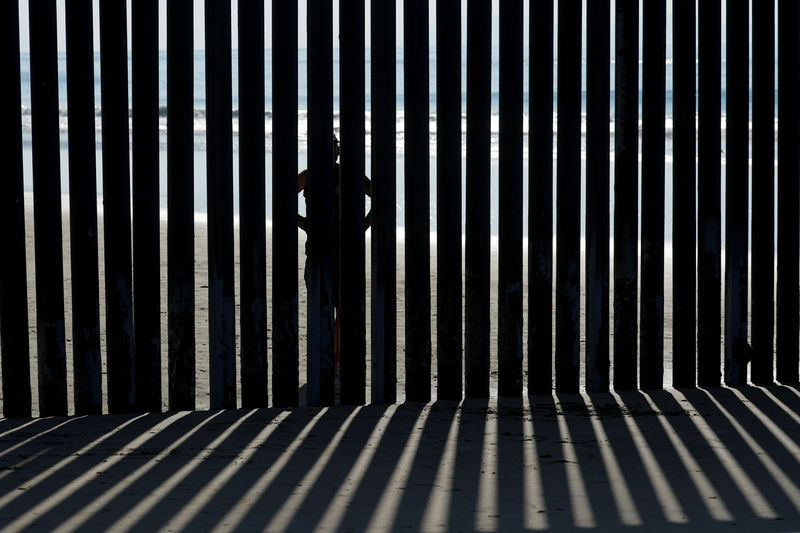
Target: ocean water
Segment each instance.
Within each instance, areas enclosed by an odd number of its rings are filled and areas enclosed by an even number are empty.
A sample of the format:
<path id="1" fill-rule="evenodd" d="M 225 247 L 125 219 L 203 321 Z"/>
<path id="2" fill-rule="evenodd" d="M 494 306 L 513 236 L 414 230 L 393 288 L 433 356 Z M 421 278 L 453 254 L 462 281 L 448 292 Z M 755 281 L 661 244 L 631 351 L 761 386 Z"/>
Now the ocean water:
<path id="1" fill-rule="evenodd" d="M 194 51 L 194 86 L 195 132 L 201 145 L 206 130 L 205 111 L 205 62 L 204 51 Z M 301 150 L 306 139 L 307 125 L 307 102 L 308 90 L 306 77 L 307 65 L 305 48 L 298 51 L 298 127 Z M 30 132 L 30 56 L 26 53 L 21 55 L 21 76 L 23 131 Z M 271 150 L 272 68 L 270 50 L 265 50 L 265 131 L 267 138 L 265 149 Z M 492 116 L 491 123 L 493 153 L 497 151 L 499 120 L 498 116 L 499 102 L 498 82 L 499 72 L 499 59 L 495 53 L 492 59 Z M 397 122 L 398 140 L 402 141 L 404 118 L 403 56 L 402 49 L 398 48 L 395 64 L 396 68 Z M 160 132 L 166 135 L 167 95 L 167 63 L 166 52 L 159 53 L 159 98 Z M 62 132 L 67 132 L 67 97 L 66 54 L 60 53 L 58 57 L 59 105 L 61 111 L 60 126 Z M 436 123 L 436 52 L 431 52 L 429 63 L 430 126 L 431 138 L 435 141 Z M 232 125 L 234 136 L 238 136 L 238 54 L 235 49 L 232 53 L 232 96 L 233 118 Z M 96 108 L 98 141 L 100 141 L 100 112 L 102 108 L 100 58 L 99 53 L 95 53 L 94 70 L 95 74 L 94 95 Z M 667 113 L 665 120 L 667 136 L 671 136 L 672 82 L 672 62 L 667 60 L 665 93 Z M 338 50 L 334 48 L 334 128 L 338 130 L 339 108 L 339 65 Z M 365 125 L 368 135 L 371 128 L 370 111 L 370 67 L 369 50 L 367 50 L 365 65 L 365 85 L 366 105 Z M 461 97 L 462 109 L 466 110 L 466 55 L 462 59 L 462 90 Z M 553 62 L 553 107 L 557 109 L 557 62 Z M 528 75 L 523 75 L 523 96 L 526 112 L 528 99 Z M 610 92 L 610 111 L 612 120 L 614 112 L 614 90 L 612 85 Z M 611 61 L 609 65 L 611 80 L 613 85 L 615 63 Z M 523 120 L 523 134 L 527 136 L 527 120 Z M 584 112 L 586 94 L 584 85 L 582 93 Z M 462 125 L 465 130 L 466 118 L 465 113 L 462 117 Z M 129 99 L 130 103 L 130 60 L 129 56 Z M 527 73 L 528 63 L 526 58 L 523 67 Z M 402 151 L 402 142 L 398 142 L 398 150 Z M 431 149 L 435 151 L 435 143 L 431 142 Z M 613 133 L 613 122 L 609 123 Z M 723 89 L 723 109 L 725 94 Z"/>
<path id="2" fill-rule="evenodd" d="M 203 51 L 196 51 L 194 57 L 195 209 L 201 216 L 206 211 L 205 100 L 205 60 Z M 403 62 L 402 49 L 398 49 L 396 59 L 397 87 L 396 143 L 397 151 L 397 223 L 401 228 L 404 224 L 403 200 L 404 128 L 403 99 Z M 31 109 L 30 90 L 30 59 L 28 53 L 21 56 L 22 106 L 21 110 L 24 144 L 25 190 L 32 190 Z M 495 53 L 492 63 L 491 170 L 492 174 L 491 223 L 493 233 L 497 233 L 497 162 L 499 118 L 499 96 L 497 88 L 499 68 L 498 58 Z M 667 240 L 671 235 L 672 171 L 672 61 L 666 63 L 665 101 L 666 105 L 665 128 L 666 132 L 665 159 L 667 218 L 665 222 Z M 62 53 L 58 55 L 58 65 L 61 148 L 61 181 L 63 194 L 68 193 L 68 135 L 66 55 Z M 166 208 L 167 117 L 166 70 L 166 52 L 161 51 L 159 58 L 159 126 L 161 142 L 160 173 L 160 190 L 162 205 Z M 432 51 L 429 64 L 431 184 L 431 231 L 436 231 L 436 56 Z M 298 169 L 307 168 L 307 115 L 306 50 L 300 49 L 298 60 L 298 126 L 299 140 Z M 271 194 L 272 106 L 271 51 L 265 50 L 265 147 L 267 182 L 267 218 L 271 219 Z M 238 53 L 232 52 L 233 137 L 234 209 L 238 211 Z M 101 116 L 102 107 L 100 57 L 98 52 L 95 56 L 95 84 L 97 172 L 98 195 L 102 195 L 102 139 Z M 366 170 L 370 169 L 370 63 L 368 49 L 366 55 Z M 528 95 L 528 76 L 524 74 L 523 93 L 524 104 L 523 131 L 523 175 L 527 177 Z M 613 206 L 614 89 L 612 85 L 610 92 L 610 163 L 612 210 Z M 334 50 L 334 130 L 338 135 L 339 123 L 338 101 L 339 97 L 338 50 Z M 557 88 L 554 86 L 553 147 L 553 166 L 555 170 L 557 123 Z M 462 110 L 466 109 L 466 56 L 462 60 Z M 462 114 L 462 155 L 466 156 L 466 115 Z M 722 109 L 725 109 L 724 79 L 725 67 L 723 62 L 721 84 Z M 523 207 L 527 209 L 527 180 L 524 178 Z M 612 60 L 609 65 L 611 82 L 613 86 L 615 64 Z M 582 130 L 585 134 L 585 91 L 584 86 Z M 723 134 L 722 144 L 724 152 L 725 116 L 720 118 Z M 554 84 L 557 79 L 557 64 L 554 60 Z M 300 200 L 297 208 L 302 212 L 305 206 Z M 581 152 L 585 155 L 585 135 Z M 527 219 L 522 230 L 527 233 Z M 462 157 L 462 175 L 465 166 Z M 581 169 L 585 176 L 585 164 Z M 524 69 L 528 68 L 526 59 Z"/>

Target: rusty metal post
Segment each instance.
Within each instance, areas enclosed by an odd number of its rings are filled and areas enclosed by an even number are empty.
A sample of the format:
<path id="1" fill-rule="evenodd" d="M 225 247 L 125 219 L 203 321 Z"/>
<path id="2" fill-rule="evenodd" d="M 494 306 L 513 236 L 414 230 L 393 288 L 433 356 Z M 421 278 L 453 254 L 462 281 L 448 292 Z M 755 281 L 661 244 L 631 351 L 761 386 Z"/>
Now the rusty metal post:
<path id="1" fill-rule="evenodd" d="M 188 0 L 169 0 L 167 4 L 167 38 L 168 160 L 168 326 L 169 332 L 168 369 L 169 410 L 193 410 L 195 406 L 195 377 L 194 248 L 193 103 L 193 65 L 192 2 Z"/>
<path id="2" fill-rule="evenodd" d="M 17 2 L 11 2 L 5 5 L 4 15 L 0 21 L 0 70 L 5 73 L 8 86 L 3 108 L 5 118 L 0 124 L 0 160 L 4 161 L 6 171 L 0 182 L 0 249 L 4 250 L 4 257 L 0 264 L 0 350 L 2 357 L 3 417 L 31 417 L 30 348 L 29 344 L 24 209 L 21 114 L 19 19 L 19 7 Z"/>
<path id="3" fill-rule="evenodd" d="M 273 405 L 282 407 L 298 405 L 299 360 L 298 337 L 298 268 L 297 190 L 298 110 L 297 0 L 272 2 L 273 31 L 272 36 L 272 102 L 273 114 L 272 189 L 273 193 L 272 260 L 272 365 Z"/>
<path id="4" fill-rule="evenodd" d="M 406 329 L 406 401 L 429 401 L 431 396 L 431 333 L 430 270 L 429 139 L 429 89 L 428 0 L 404 0 L 404 21 L 415 21 L 404 25 L 404 74 L 405 168 L 404 184 L 405 188 L 405 261 L 406 277 L 405 281 Z"/>
<path id="5" fill-rule="evenodd" d="M 582 8 L 579 0 L 560 0 L 558 6 L 558 107 L 556 239 L 558 243 L 556 261 L 556 391 L 570 393 L 578 393 L 580 362 L 580 242 L 581 150 L 581 33 Z"/>
<path id="6" fill-rule="evenodd" d="M 326 0 L 308 5 L 308 114 L 309 120 L 308 143 L 308 157 L 309 161 L 307 186 L 308 204 L 308 250 L 309 254 L 308 277 L 308 393 L 308 405 L 332 405 L 334 401 L 334 308 L 333 299 L 334 283 L 338 282 L 333 278 L 334 226 L 334 181 L 332 160 L 333 148 L 333 123 L 332 119 L 333 103 L 332 1 Z"/>
<path id="7" fill-rule="evenodd" d="M 522 62 L 523 6 L 521 0 L 507 0 L 500 3 L 499 94 L 499 187 L 498 319 L 498 395 L 503 396 L 522 396 L 522 331 L 523 327 L 522 308 L 522 114 L 523 108 L 522 81 Z"/>
<path id="8" fill-rule="evenodd" d="M 131 6 L 132 70 L 132 188 L 133 214 L 132 225 L 133 253 L 134 341 L 136 368 L 136 390 L 137 410 L 159 412 L 162 407 L 161 351 L 160 252 L 159 142 L 158 106 L 159 100 L 158 4 L 157 0 L 133 0 Z"/>
<path id="9" fill-rule="evenodd" d="M 726 158 L 725 253 L 724 373 L 726 385 L 740 386 L 747 384 L 747 367 L 752 354 L 748 342 L 748 259 L 749 177 L 748 173 L 749 137 L 749 40 L 747 36 L 750 28 L 748 2 L 744 0 L 727 0 L 726 108 L 727 128 L 725 147 Z"/>
<path id="10" fill-rule="evenodd" d="M 100 29 L 103 162 L 104 244 L 106 299 L 106 323 L 109 412 L 130 412 L 136 410 L 135 364 L 133 348 L 133 312 L 132 287 L 130 179 L 129 162 L 128 64 L 126 6 L 120 2 L 101 2 L 100 7 Z"/>
<path id="11" fill-rule="evenodd" d="M 610 28 L 610 4 L 608 0 L 587 2 L 587 31 L 586 170 L 586 194 L 587 198 L 586 213 L 586 389 L 592 392 L 607 392 L 609 388 L 609 275 L 610 271 L 609 256 L 610 220 L 609 165 L 610 75 L 609 68 Z"/>
<path id="12" fill-rule="evenodd" d="M 437 217 L 437 327 L 438 400 L 460 400 L 462 396 L 462 357 L 463 351 L 462 332 L 462 237 L 461 228 L 462 207 L 461 122 L 462 115 L 461 100 L 461 9 L 460 0 L 437 0 L 436 39 L 436 77 L 437 155 L 436 159 Z"/>
<path id="13" fill-rule="evenodd" d="M 490 125 L 491 99 L 491 2 L 484 0 L 469 0 L 467 6 L 467 121 L 465 256 L 465 397 L 478 398 L 489 398 L 490 346 L 489 288 L 490 284 Z"/>
<path id="14" fill-rule="evenodd" d="M 232 157 L 231 16 L 230 1 L 205 0 L 205 28 L 207 152 L 208 259 L 210 404 L 212 409 L 236 408 L 236 349 L 233 222 L 233 180 Z"/>
<path id="15" fill-rule="evenodd" d="M 757 2 L 752 5 L 752 68 L 752 187 L 751 302 L 751 337 L 753 352 L 751 378 L 754 383 L 767 384 L 774 382 L 774 354 L 775 252 L 775 30 L 775 2 Z"/>
<path id="16" fill-rule="evenodd" d="M 340 0 L 340 127 L 342 147 L 340 158 L 340 250 L 338 256 L 340 263 L 338 270 L 341 276 L 340 295 L 340 351 L 341 403 L 347 405 L 360 405 L 366 402 L 366 364 L 365 221 L 365 70 L 365 53 L 364 0 Z"/>
<path id="17" fill-rule="evenodd" d="M 264 8 L 263 2 L 243 2 L 238 4 L 239 42 L 238 46 L 239 108 L 239 208 L 240 220 L 241 364 L 242 407 L 267 407 L 269 396 L 268 386 L 267 337 L 266 221 L 265 119 Z M 286 181 L 290 181 L 290 175 L 286 175 Z"/>
<path id="18" fill-rule="evenodd" d="M 82 415 L 102 413 L 97 227 L 97 206 L 95 146 L 94 58 L 92 38 L 92 3 L 88 0 L 71 0 L 65 4 L 67 48 L 67 86 L 69 141 L 70 252 L 72 280 L 72 322 L 75 414 Z"/>
<path id="19" fill-rule="evenodd" d="M 798 383 L 798 312 L 800 308 L 798 297 L 799 272 L 798 274 L 800 224 L 798 217 L 798 200 L 800 196 L 800 162 L 797 156 L 797 147 L 800 142 L 800 108 L 796 96 L 800 88 L 800 10 L 796 1 L 783 0 L 778 3 L 778 188 L 778 233 L 776 315 L 776 379 L 782 383 Z"/>
<path id="20" fill-rule="evenodd" d="M 695 119 L 696 55 L 695 32 L 696 8 L 695 0 L 674 0 L 673 20 L 683 21 L 679 24 L 673 24 L 673 154 L 673 258 L 673 386 L 680 388 L 694 387 L 696 383 L 696 163 L 696 129 Z"/>
<path id="21" fill-rule="evenodd" d="M 395 0 L 371 3 L 371 125 L 372 153 L 371 157 L 372 199 L 371 257 L 372 265 L 372 300 L 371 304 L 372 322 L 372 382 L 372 402 L 393 403 L 396 399 L 396 345 L 397 341 L 396 324 L 396 165 L 396 73 L 395 69 L 396 55 Z"/>
<path id="22" fill-rule="evenodd" d="M 637 355 L 638 213 L 638 156 L 639 134 L 638 122 L 639 66 L 639 0 L 619 0 L 616 4 L 615 124 L 614 192 L 614 339 L 613 343 L 614 365 L 614 388 L 618 390 L 631 390 L 637 387 Z"/>
<path id="23" fill-rule="evenodd" d="M 698 161 L 697 201 L 698 209 L 698 234 L 697 305 L 698 321 L 697 325 L 698 383 L 701 387 L 719 386 L 721 381 L 720 341 L 721 337 L 720 317 L 721 305 L 721 212 L 721 163 L 720 156 L 721 128 L 720 124 L 721 106 L 721 60 L 720 56 L 721 8 L 720 0 L 702 0 L 698 5 L 698 135 L 697 139 Z"/>
<path id="24" fill-rule="evenodd" d="M 665 86 L 666 0 L 651 0 L 643 4 L 642 122 L 641 211 L 641 259 L 640 348 L 639 385 L 641 389 L 659 389 L 663 388 L 664 362 L 664 246 L 665 202 Z"/>
<path id="25" fill-rule="evenodd" d="M 31 116 L 32 138 L 36 292 L 36 307 L 40 416 L 63 416 L 67 414 L 66 356 L 65 341 L 61 197 L 59 155 L 58 90 L 56 27 L 56 1 L 31 1 L 29 10 L 31 77 Z"/>
<path id="26" fill-rule="evenodd" d="M 529 78 L 530 109 L 529 114 L 529 203 L 528 226 L 529 243 L 528 254 L 528 333 L 527 343 L 528 363 L 528 388 L 530 394 L 551 394 L 553 383 L 553 156 L 553 127 L 554 11 L 553 0 L 543 0 L 530 3 Z"/>

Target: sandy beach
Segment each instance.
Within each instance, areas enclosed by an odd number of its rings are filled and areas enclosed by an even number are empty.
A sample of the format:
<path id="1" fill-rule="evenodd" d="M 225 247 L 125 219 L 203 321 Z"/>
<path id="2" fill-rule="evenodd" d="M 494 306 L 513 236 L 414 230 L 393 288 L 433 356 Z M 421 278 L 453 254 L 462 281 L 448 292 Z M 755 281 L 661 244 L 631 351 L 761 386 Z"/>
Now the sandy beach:
<path id="1" fill-rule="evenodd" d="M 196 341 L 196 407 L 201 410 L 208 409 L 210 401 L 208 349 L 209 343 L 208 320 L 208 251 L 207 228 L 204 215 L 196 216 L 195 231 L 195 319 Z M 38 416 L 36 332 L 36 307 L 33 198 L 29 192 L 25 197 L 26 249 L 29 331 L 32 391 L 33 399 L 33 416 Z M 62 198 L 62 227 L 64 275 L 64 292 L 67 368 L 68 410 L 74 414 L 72 350 L 72 298 L 69 211 L 68 196 Z M 168 409 L 167 385 L 167 315 L 167 219 L 163 217 L 160 230 L 162 357 L 162 408 Z M 299 350 L 300 356 L 299 379 L 301 390 L 306 382 L 306 326 L 307 304 L 306 289 L 303 279 L 305 234 L 298 229 Z M 103 260 L 103 245 L 104 241 L 102 203 L 98 203 L 99 304 L 103 383 L 103 409 L 107 411 L 105 298 Z M 240 322 L 239 237 L 237 224 L 234 228 L 234 251 L 236 286 L 237 353 L 239 344 L 239 328 Z M 398 319 L 398 401 L 404 398 L 403 322 Z M 398 317 L 404 317 L 403 270 L 403 246 L 401 241 L 397 247 Z M 267 275 L 268 291 L 271 290 L 272 247 L 270 226 L 267 224 Z M 369 398 L 370 375 L 369 368 L 369 339 L 370 317 L 368 296 L 367 303 L 367 398 Z M 366 287 L 370 293 L 369 232 L 367 236 Z M 268 312 L 268 356 L 271 369 L 271 308 Z M 432 246 L 432 279 L 435 274 L 435 246 Z M 300 405 L 306 404 L 304 390 L 298 394 Z M 432 301 L 435 306 L 435 281 L 432 285 Z M 432 331 L 435 331 L 435 310 L 432 314 Z M 237 399 L 241 402 L 241 390 L 237 387 Z M 272 377 L 270 371 L 268 387 L 272 388 Z M 237 357 L 237 370 L 241 367 Z M 496 339 L 496 326 L 493 331 Z"/>
<path id="2" fill-rule="evenodd" d="M 317 408 L 208 410 L 207 252 L 205 223 L 196 223 L 197 411 L 16 420 L 0 419 L 0 532 L 26 530 L 203 531 L 383 531 L 387 530 L 454 531 L 559 530 L 581 528 L 603 531 L 741 530 L 775 532 L 800 530 L 800 447 L 800 389 L 782 386 L 706 390 L 536 396 L 455 402 L 437 401 L 434 378 L 432 403 Z M 27 208 L 32 381 L 35 385 L 35 302 L 32 209 Z M 68 213 L 64 211 L 64 235 L 69 405 L 72 413 L 69 241 Z M 303 236 L 299 234 L 298 276 L 300 293 L 300 383 L 305 383 L 305 293 L 302 281 Z M 166 224 L 161 224 L 163 370 L 166 385 Z M 496 396 L 496 252 L 492 264 L 492 387 Z M 398 401 L 403 402 L 403 321 L 398 322 Z M 403 317 L 403 254 L 398 245 L 398 317 Z M 432 248 L 432 329 L 435 333 L 435 242 Z M 101 329 L 104 337 L 104 296 L 100 293 Z M 671 340 L 668 327 L 664 337 L 668 355 Z M 437 372 L 434 341 L 433 376 Z M 38 412 L 35 386 L 34 417 Z M 164 385 L 163 408 L 168 407 Z"/>
<path id="3" fill-rule="evenodd" d="M 196 268 L 195 287 L 196 309 L 195 319 L 196 333 L 196 404 L 198 409 L 209 409 L 208 362 L 208 253 L 206 223 L 203 216 L 197 216 L 195 227 L 195 252 Z M 27 262 L 32 387 L 34 415 L 38 414 L 36 364 L 35 267 L 32 194 L 26 194 L 26 216 Z M 62 222 L 65 292 L 65 314 L 69 412 L 73 413 L 72 376 L 72 361 L 71 288 L 68 203 L 65 195 L 62 204 Z M 403 242 L 399 240 L 397 248 L 397 306 L 398 402 L 405 399 L 404 384 L 404 266 Z M 160 235 L 161 265 L 162 381 L 162 406 L 165 411 L 168 405 L 166 384 L 167 366 L 167 221 L 162 218 Z M 305 356 L 306 352 L 305 338 L 307 305 L 305 285 L 303 281 L 304 248 L 305 234 L 298 230 L 298 270 L 300 361 L 299 374 L 301 389 L 306 380 Z M 497 334 L 497 248 L 495 239 L 492 245 L 490 308 L 491 312 L 491 389 L 496 396 Z M 105 305 L 103 259 L 103 231 L 102 204 L 98 204 L 98 239 L 99 257 L 101 346 L 104 377 L 103 389 L 105 410 L 107 387 L 105 381 Z M 671 266 L 668 255 L 665 280 L 665 386 L 671 385 Z M 436 398 L 436 241 L 431 239 L 431 288 L 432 374 L 432 399 Z M 367 337 L 367 398 L 370 398 L 370 341 L 370 295 L 371 279 L 369 237 L 368 231 L 366 237 Z M 240 294 L 238 226 L 234 226 L 234 246 L 236 279 L 237 347 L 238 351 L 239 299 Z M 523 249 L 523 316 L 527 326 L 527 252 Z M 267 288 L 271 291 L 271 268 L 272 264 L 270 227 L 267 225 Z M 271 309 L 268 313 L 268 343 L 271 343 Z M 523 354 L 523 371 L 527 370 L 527 355 Z M 582 294 L 582 323 L 584 318 L 585 307 Z M 306 401 L 302 392 L 299 397 L 302 406 Z M 581 385 L 586 378 L 581 370 Z M 523 332 L 523 344 L 527 334 L 526 328 Z M 269 359 L 271 364 L 271 344 L 269 344 Z M 613 308 L 610 321 L 613 326 Z"/>

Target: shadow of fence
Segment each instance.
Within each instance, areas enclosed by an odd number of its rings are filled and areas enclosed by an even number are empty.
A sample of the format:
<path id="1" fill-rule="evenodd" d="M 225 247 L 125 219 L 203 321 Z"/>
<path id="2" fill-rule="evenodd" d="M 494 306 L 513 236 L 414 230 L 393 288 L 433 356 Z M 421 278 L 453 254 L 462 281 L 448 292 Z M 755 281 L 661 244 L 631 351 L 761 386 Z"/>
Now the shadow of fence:
<path id="1" fill-rule="evenodd" d="M 0 421 L 0 530 L 338 530 L 523 530 L 572 528 L 664 530 L 729 529 L 734 525 L 758 531 L 782 531 L 800 528 L 800 391 L 792 386 L 756 388 L 539 396 L 521 400 L 443 402 L 381 406 L 237 410 Z"/>

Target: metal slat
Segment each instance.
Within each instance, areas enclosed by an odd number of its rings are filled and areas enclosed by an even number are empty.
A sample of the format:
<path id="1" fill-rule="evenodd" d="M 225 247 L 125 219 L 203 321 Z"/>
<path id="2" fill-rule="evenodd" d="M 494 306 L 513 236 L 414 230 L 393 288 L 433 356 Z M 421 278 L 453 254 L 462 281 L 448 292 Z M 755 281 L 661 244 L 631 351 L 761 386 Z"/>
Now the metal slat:
<path id="1" fill-rule="evenodd" d="M 272 365 L 273 405 L 282 407 L 298 405 L 299 360 L 298 345 L 298 271 L 297 188 L 297 118 L 298 90 L 297 23 L 298 13 L 296 0 L 272 2 L 272 104 L 273 135 L 272 172 L 273 209 L 272 246 Z"/>
<path id="2" fill-rule="evenodd" d="M 720 0 L 704 0 L 698 4 L 698 154 L 698 179 L 697 190 L 698 220 L 697 321 L 698 384 L 703 387 L 719 386 L 721 379 L 720 339 L 721 265 L 721 236 L 720 190 L 721 184 L 720 153 L 721 78 L 720 55 L 721 9 Z"/>
<path id="3" fill-rule="evenodd" d="M 436 33 L 437 37 L 436 88 L 437 143 L 436 172 L 437 216 L 437 341 L 437 398 L 444 400 L 460 400 L 462 396 L 462 316 L 462 270 L 461 195 L 462 191 L 461 138 L 461 5 L 459 0 L 437 0 Z"/>
<path id="4" fill-rule="evenodd" d="M 429 401 L 431 396 L 431 344 L 430 259 L 429 150 L 428 9 L 428 0 L 405 0 L 404 5 L 404 21 L 415 21 L 404 25 L 404 93 L 405 149 L 405 272 L 406 393 L 406 401 Z"/>
<path id="5" fill-rule="evenodd" d="M 75 414 L 82 415 L 102 413 L 99 301 L 95 143 L 94 62 L 92 36 L 92 3 L 88 0 L 71 0 L 66 3 L 67 87 L 69 137 L 69 169 L 70 231 L 72 286 L 72 324 Z"/>
<path id="6" fill-rule="evenodd" d="M 522 63 L 523 6 L 521 0 L 506 0 L 499 5 L 500 40 L 499 47 L 499 198 L 498 309 L 498 395 L 503 396 L 522 396 L 522 332 L 523 328 L 522 311 L 522 123 L 523 109 L 522 86 Z"/>
<path id="7" fill-rule="evenodd" d="M 579 0 L 560 0 L 558 6 L 558 75 L 557 202 L 556 239 L 558 243 L 556 262 L 556 388 L 558 392 L 573 393 L 578 392 L 580 355 L 580 240 L 581 150 L 581 38 L 581 5 Z"/>
<path id="8" fill-rule="evenodd" d="M 241 297 L 241 390 L 243 407 L 268 407 L 268 399 L 266 253 L 265 115 L 264 8 L 263 2 L 243 2 L 238 4 L 239 148 L 240 277 Z M 291 173 L 285 179 L 290 181 Z"/>
<path id="9" fill-rule="evenodd" d="M 29 7 L 31 79 L 31 109 L 36 287 L 36 309 L 40 416 L 63 416 L 67 414 L 66 357 L 65 346 L 64 299 L 58 116 L 58 90 L 56 24 L 56 1 L 30 1 Z"/>
<path id="10" fill-rule="evenodd" d="M 696 250 L 695 246 L 696 226 L 696 145 L 695 114 L 696 61 L 695 32 L 696 8 L 695 0 L 675 0 L 673 20 L 682 21 L 682 24 L 673 24 L 673 119 L 674 129 L 673 152 L 673 258 L 673 386 L 681 388 L 694 387 L 696 383 Z"/>
<path id="11" fill-rule="evenodd" d="M 724 342 L 725 354 L 725 384 L 730 385 L 745 385 L 747 381 L 747 366 L 750 356 L 747 334 L 748 326 L 748 259 L 749 175 L 748 171 L 749 135 L 749 42 L 749 8 L 747 0 L 727 0 L 726 107 L 727 129 L 725 142 L 726 164 L 726 178 L 725 285 Z"/>
<path id="12" fill-rule="evenodd" d="M 193 113 L 193 65 L 192 2 L 188 0 L 169 0 L 167 4 L 167 58 L 168 182 L 168 328 L 169 332 L 168 369 L 169 410 L 195 410 L 195 353 L 194 238 Z"/>
<path id="13" fill-rule="evenodd" d="M 775 225 L 775 144 L 775 9 L 774 2 L 755 2 L 752 7 L 752 68 L 752 186 L 751 311 L 751 339 L 753 351 L 751 378 L 754 383 L 768 384 L 774 381 L 774 357 Z"/>
<path id="14" fill-rule="evenodd" d="M 133 214 L 132 227 L 133 249 L 134 343 L 136 367 L 136 390 L 137 410 L 159 412 L 162 407 L 161 348 L 160 259 L 159 136 L 159 99 L 158 4 L 157 0 L 133 0 L 131 5 L 132 73 L 132 184 Z"/>
<path id="15" fill-rule="evenodd" d="M 136 409 L 135 386 L 135 365 L 133 347 L 132 277 L 129 155 L 128 66 L 126 6 L 120 2 L 101 2 L 100 7 L 100 41 L 101 63 L 103 198 L 104 206 L 104 242 L 106 309 L 106 323 L 109 413 L 130 412 Z"/>
<path id="16" fill-rule="evenodd" d="M 309 163 L 307 188 L 308 202 L 308 251 L 309 255 L 308 272 L 308 405 L 332 405 L 334 401 L 334 317 L 333 294 L 335 280 L 333 276 L 334 226 L 334 212 L 333 197 L 334 181 L 332 161 L 333 147 L 332 133 L 333 129 L 332 114 L 333 95 L 332 4 L 330 0 L 326 0 L 308 6 L 308 115 L 309 119 L 308 152 Z"/>
<path id="17" fill-rule="evenodd" d="M 4 250 L 3 261 L 0 261 L 0 350 L 2 357 L 3 417 L 31 417 L 30 349 L 29 342 L 25 239 L 21 115 L 19 16 L 18 2 L 10 2 L 5 5 L 4 16 L 0 18 L 0 68 L 5 74 L 7 83 L 4 113 L 5 118 L 0 125 L 0 160 L 4 161 L 5 171 L 0 183 L 0 249 Z"/>
<path id="18" fill-rule="evenodd" d="M 489 290 L 490 284 L 490 123 L 491 101 L 491 2 L 484 0 L 469 0 L 467 4 L 467 121 L 465 255 L 465 395 L 471 398 L 489 398 L 490 344 Z"/>
<path id="19" fill-rule="evenodd" d="M 643 389 L 663 389 L 664 363 L 664 246 L 665 202 L 665 82 L 666 0 L 654 1 L 643 2 L 642 142 L 641 204 L 641 259 L 640 347 L 639 386 Z"/>
<path id="20" fill-rule="evenodd" d="M 396 154 L 396 74 L 395 67 L 396 55 L 395 0 L 371 3 L 371 130 L 372 152 L 371 160 L 372 198 L 371 259 L 372 263 L 372 300 L 371 304 L 372 322 L 372 379 L 371 383 L 372 401 L 380 403 L 393 403 L 396 399 L 396 345 L 397 341 L 396 324 L 396 168 L 395 164 Z"/>
<path id="21" fill-rule="evenodd" d="M 615 122 L 614 165 L 614 304 L 614 339 L 613 343 L 614 363 L 614 388 L 618 390 L 634 390 L 637 385 L 637 347 L 638 219 L 638 156 L 639 134 L 638 122 L 639 0 L 618 0 L 616 4 Z"/>
<path id="22" fill-rule="evenodd" d="M 530 60 L 529 83 L 530 104 L 529 121 L 529 206 L 528 231 L 529 235 L 528 266 L 528 387 L 531 394 L 551 394 L 553 383 L 553 167 L 553 77 L 554 63 L 553 44 L 554 11 L 553 0 L 543 0 L 530 3 L 530 25 L 529 54 Z"/>
<path id="23" fill-rule="evenodd" d="M 236 407 L 236 342 L 234 284 L 232 134 L 231 41 L 231 10 L 229 1 L 205 1 L 205 33 L 207 133 L 208 259 L 210 405 L 212 409 Z"/>
<path id="24" fill-rule="evenodd" d="M 778 4 L 778 87 L 778 219 L 776 315 L 776 379 L 782 383 L 796 383 L 798 379 L 798 313 L 799 309 L 798 292 L 798 263 L 800 256 L 798 248 L 800 232 L 797 210 L 800 193 L 800 162 L 797 157 L 797 148 L 799 141 L 800 110 L 796 96 L 800 90 L 800 54 L 798 36 L 800 29 L 800 10 L 796 1 L 782 0 Z"/>
<path id="25" fill-rule="evenodd" d="M 366 352 L 365 223 L 364 199 L 365 193 L 365 55 L 364 0 L 340 0 L 340 126 L 341 138 L 340 171 L 341 194 L 339 271 L 341 279 L 339 328 L 341 391 L 341 403 L 347 405 L 363 405 L 366 399 Z"/>
<path id="26" fill-rule="evenodd" d="M 609 388 L 609 277 L 610 273 L 609 256 L 610 220 L 609 165 L 610 73 L 609 69 L 610 29 L 610 1 L 602 0 L 587 3 L 587 51 L 586 146 L 586 193 L 587 197 L 586 212 L 586 389 L 592 392 L 607 392 Z"/>

